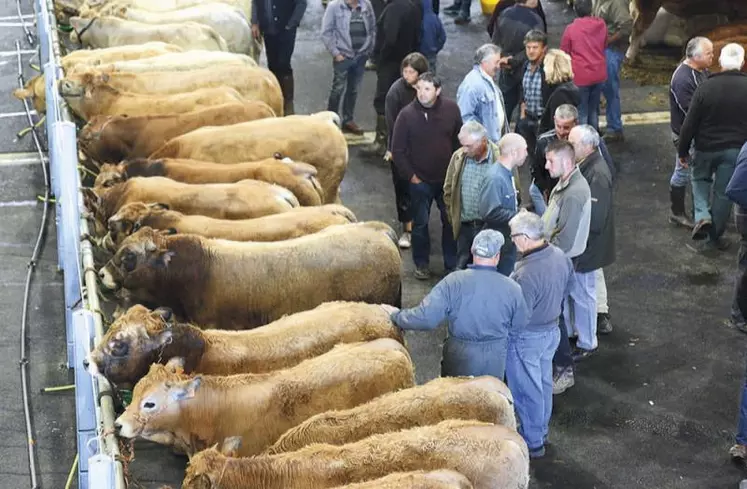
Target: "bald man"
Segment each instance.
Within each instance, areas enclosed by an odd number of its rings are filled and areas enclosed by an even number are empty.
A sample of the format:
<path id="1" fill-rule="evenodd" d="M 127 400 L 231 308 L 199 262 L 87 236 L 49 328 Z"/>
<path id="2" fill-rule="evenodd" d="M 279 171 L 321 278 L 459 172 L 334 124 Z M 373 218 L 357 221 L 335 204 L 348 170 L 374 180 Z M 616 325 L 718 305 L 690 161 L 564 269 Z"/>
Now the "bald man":
<path id="1" fill-rule="evenodd" d="M 498 271 L 504 275 L 509 276 L 513 271 L 516 260 L 516 248 L 510 236 L 509 222 L 516 214 L 518 209 L 517 186 L 513 176 L 514 170 L 523 165 L 527 157 L 528 152 L 526 140 L 520 135 L 516 133 L 508 133 L 501 138 L 498 143 L 499 154 L 494 165 L 488 170 L 479 196 L 479 211 L 480 219 L 485 223 L 484 228 L 497 230 L 503 234 L 505 242 L 501 250 L 500 260 L 497 267 Z"/>

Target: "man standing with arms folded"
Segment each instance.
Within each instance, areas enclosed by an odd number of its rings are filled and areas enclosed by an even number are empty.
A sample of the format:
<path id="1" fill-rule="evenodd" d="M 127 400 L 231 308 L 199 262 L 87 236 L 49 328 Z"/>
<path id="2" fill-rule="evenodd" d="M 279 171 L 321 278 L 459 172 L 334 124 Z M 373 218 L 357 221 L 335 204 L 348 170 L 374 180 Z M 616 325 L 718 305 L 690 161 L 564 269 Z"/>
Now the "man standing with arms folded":
<path id="1" fill-rule="evenodd" d="M 412 236 L 412 255 L 416 270 L 414 275 L 416 279 L 425 280 L 430 277 L 429 262 L 430 255 L 429 222 L 431 205 L 435 200 L 441 216 L 442 228 L 442 250 L 445 273 L 449 273 L 456 268 L 456 245 L 444 202 L 443 188 L 451 154 L 459 147 L 458 136 L 462 123 L 459 108 L 454 101 L 441 97 L 441 80 L 430 73 L 425 73 L 419 77 L 417 85 L 417 98 L 401 111 L 396 121 L 393 135 L 392 152 L 395 164 L 402 177 L 409 179 L 413 221 Z"/>
<path id="2" fill-rule="evenodd" d="M 591 215 L 591 195 L 589 186 L 575 162 L 575 152 L 570 142 L 563 140 L 557 140 L 548 144 L 546 152 L 546 167 L 551 178 L 557 178 L 558 182 L 551 192 L 547 209 L 542 217 L 550 243 L 561 249 L 569 259 L 574 259 L 583 253 L 588 239 Z M 558 395 L 574 384 L 573 360 L 565 321 L 560 320 L 560 343 L 554 359 L 555 368 L 553 384 L 553 392 Z M 590 287 L 594 287 L 593 280 Z M 593 288 L 592 295 L 596 293 Z"/>
<path id="3" fill-rule="evenodd" d="M 340 98 L 345 93 L 342 106 L 341 117 L 343 131 L 362 136 L 363 131 L 353 120 L 358 88 L 365 70 L 365 62 L 373 51 L 375 40 L 375 20 L 372 7 L 369 0 L 332 0 L 325 11 L 322 24 L 322 41 L 333 58 L 333 81 L 328 103 L 328 110 L 340 114 Z"/>
<path id="4" fill-rule="evenodd" d="M 681 164 L 687 165 L 691 142 L 695 139 L 695 156 L 691 166 L 691 177 L 694 205 L 694 223 L 692 239 L 704 241 L 701 251 L 726 249 L 729 243 L 722 239 L 731 209 L 731 203 L 725 193 L 726 187 L 733 174 L 738 154 L 747 137 L 747 74 L 740 71 L 744 63 L 745 50 L 740 45 L 732 43 L 722 47 L 719 61 L 723 72 L 713 75 L 699 85 L 694 95 L 680 132 L 678 151 Z M 711 191 L 713 191 L 713 205 L 709 206 Z"/>
<path id="5" fill-rule="evenodd" d="M 691 103 L 692 98 L 697 88 L 709 75 L 707 68 L 711 67 L 713 56 L 713 44 L 705 37 L 696 37 L 687 42 L 686 53 L 686 58 L 675 70 L 671 78 L 669 95 L 670 115 L 670 124 L 674 146 L 676 151 L 679 143 L 681 129 Z M 675 154 L 675 168 L 670 179 L 670 191 L 671 211 L 669 217 L 669 222 L 691 229 L 694 223 L 688 218 L 685 203 L 686 188 L 690 180 L 690 171 L 688 166 L 680 161 L 679 157 Z M 691 143 L 689 154 L 689 160 L 694 156 L 694 148 Z"/>

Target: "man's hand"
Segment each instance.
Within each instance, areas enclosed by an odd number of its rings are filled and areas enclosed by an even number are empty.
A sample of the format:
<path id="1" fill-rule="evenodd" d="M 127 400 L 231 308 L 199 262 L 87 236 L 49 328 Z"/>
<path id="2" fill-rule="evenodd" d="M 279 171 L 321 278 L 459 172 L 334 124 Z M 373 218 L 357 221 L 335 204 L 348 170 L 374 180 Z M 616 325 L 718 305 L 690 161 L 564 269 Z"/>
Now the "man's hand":
<path id="1" fill-rule="evenodd" d="M 506 56 L 508 57 L 503 57 L 499 59 L 499 67 L 501 67 L 508 66 L 510 61 L 513 57 L 511 56 Z"/>
<path id="2" fill-rule="evenodd" d="M 383 157 L 384 161 L 389 162 L 392 160 L 392 152 L 387 150 L 384 155 Z"/>
<path id="3" fill-rule="evenodd" d="M 380 304 L 380 307 L 390 316 L 394 313 L 398 312 L 401 310 L 399 308 L 386 304 Z"/>
<path id="4" fill-rule="evenodd" d="M 520 119 L 525 119 L 526 117 L 526 103 L 524 102 L 522 102 L 520 106 Z"/>
<path id="5" fill-rule="evenodd" d="M 258 24 L 252 24 L 251 27 L 252 36 L 256 39 L 259 39 L 260 35 L 260 31 L 259 26 Z"/>
<path id="6" fill-rule="evenodd" d="M 685 169 L 689 168 L 689 157 L 687 156 L 683 157 L 680 157 L 679 160 L 681 166 Z"/>
<path id="7" fill-rule="evenodd" d="M 415 174 L 411 177 L 410 182 L 414 184 L 418 184 L 422 183 L 422 180 L 417 177 Z"/>
<path id="8" fill-rule="evenodd" d="M 346 58 L 343 55 L 339 54 L 333 57 L 334 61 L 339 63 L 340 62 L 344 60 Z"/>

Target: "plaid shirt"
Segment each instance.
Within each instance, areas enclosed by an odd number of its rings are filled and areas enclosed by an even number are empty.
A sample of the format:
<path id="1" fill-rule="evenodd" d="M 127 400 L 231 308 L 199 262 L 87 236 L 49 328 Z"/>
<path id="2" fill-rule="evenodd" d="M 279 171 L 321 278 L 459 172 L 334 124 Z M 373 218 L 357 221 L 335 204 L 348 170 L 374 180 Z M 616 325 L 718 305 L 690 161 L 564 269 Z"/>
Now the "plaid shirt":
<path id="1" fill-rule="evenodd" d="M 527 63 L 522 83 L 524 95 L 524 101 L 526 104 L 526 114 L 540 119 L 544 108 L 542 104 L 542 86 L 541 67 L 537 67 L 532 73 L 531 67 L 531 63 Z"/>
<path id="2" fill-rule="evenodd" d="M 480 193 L 485 181 L 485 177 L 490 167 L 491 155 L 491 151 L 489 147 L 485 158 L 479 162 L 470 156 L 466 158 L 462 172 L 461 183 L 461 222 L 468 222 L 480 219 L 479 208 L 479 203 Z"/>

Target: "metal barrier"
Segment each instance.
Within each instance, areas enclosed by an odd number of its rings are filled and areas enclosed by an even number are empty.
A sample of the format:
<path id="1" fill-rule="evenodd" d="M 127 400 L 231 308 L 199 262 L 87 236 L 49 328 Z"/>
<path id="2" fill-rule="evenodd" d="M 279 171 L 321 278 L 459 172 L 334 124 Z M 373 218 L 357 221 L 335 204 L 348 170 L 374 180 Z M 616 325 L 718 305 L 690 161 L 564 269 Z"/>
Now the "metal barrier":
<path id="1" fill-rule="evenodd" d="M 94 264 L 92 245 L 86 238 L 89 232 L 85 216 L 78 167 L 76 128 L 57 89 L 59 81 L 62 77 L 61 60 L 53 0 L 34 0 L 41 62 L 45 78 L 46 118 L 52 191 L 56 198 L 56 219 L 58 242 L 58 264 L 64 275 L 65 317 L 66 323 L 68 366 L 75 369 L 77 443 L 79 459 L 78 470 L 80 489 L 125 489 L 125 483 L 118 442 L 113 433 L 114 411 L 111 387 L 105 380 L 91 377 L 82 366 L 82 362 L 94 343 L 99 341 L 104 333 L 98 299 L 97 279 Z"/>

